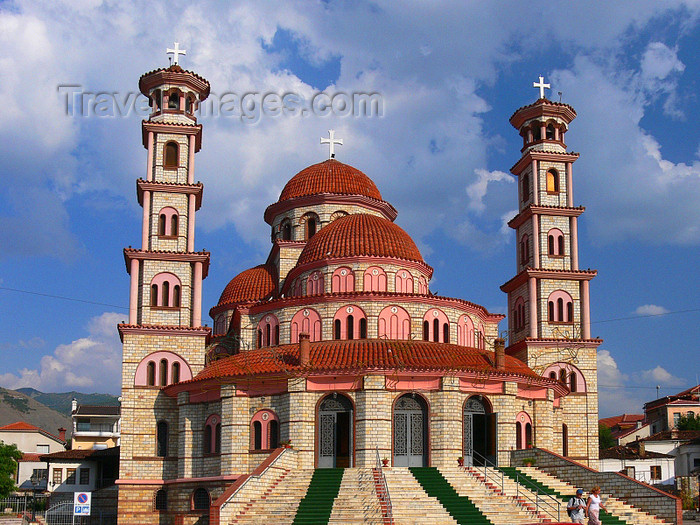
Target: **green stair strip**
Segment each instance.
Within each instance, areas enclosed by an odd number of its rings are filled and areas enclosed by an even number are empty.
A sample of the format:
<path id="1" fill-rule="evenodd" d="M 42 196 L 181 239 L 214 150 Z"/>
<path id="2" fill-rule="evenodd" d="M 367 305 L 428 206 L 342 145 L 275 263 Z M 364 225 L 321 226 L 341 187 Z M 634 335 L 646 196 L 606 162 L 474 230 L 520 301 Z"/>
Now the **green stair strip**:
<path id="1" fill-rule="evenodd" d="M 301 501 L 297 510 L 293 523 L 295 525 L 310 524 L 314 525 L 327 524 L 330 518 L 334 502 L 338 494 L 343 476 L 344 469 L 340 468 L 332 468 L 330 469 L 316 469 L 313 474 L 305 496 Z"/>
<path id="2" fill-rule="evenodd" d="M 475 505 L 468 497 L 459 495 L 455 490 L 435 467 L 411 467 L 409 469 L 415 478 L 423 488 L 428 495 L 436 498 L 452 517 L 461 525 L 493 525 Z"/>
<path id="3" fill-rule="evenodd" d="M 515 467 L 499 467 L 500 470 L 509 477 L 515 481 L 517 475 L 518 476 L 527 480 L 546 494 L 554 496 L 566 504 L 573 495 L 574 494 L 568 495 L 562 494 L 546 485 L 545 485 L 527 474 L 520 471 Z M 628 525 L 628 522 L 621 518 L 613 515 L 600 508 L 600 521 L 605 525 Z"/>

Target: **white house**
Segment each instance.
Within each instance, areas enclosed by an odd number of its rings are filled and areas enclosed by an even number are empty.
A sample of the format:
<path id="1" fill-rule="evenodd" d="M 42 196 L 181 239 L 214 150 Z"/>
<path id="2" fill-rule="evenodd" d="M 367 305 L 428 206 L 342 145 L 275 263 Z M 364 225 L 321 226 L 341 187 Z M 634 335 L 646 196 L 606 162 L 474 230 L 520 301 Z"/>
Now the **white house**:
<path id="1" fill-rule="evenodd" d="M 637 480 L 651 484 L 673 484 L 675 479 L 675 457 L 669 454 L 650 451 L 645 448 L 644 440 L 626 445 L 620 445 L 600 451 L 599 471 L 619 472 L 627 475 Z"/>

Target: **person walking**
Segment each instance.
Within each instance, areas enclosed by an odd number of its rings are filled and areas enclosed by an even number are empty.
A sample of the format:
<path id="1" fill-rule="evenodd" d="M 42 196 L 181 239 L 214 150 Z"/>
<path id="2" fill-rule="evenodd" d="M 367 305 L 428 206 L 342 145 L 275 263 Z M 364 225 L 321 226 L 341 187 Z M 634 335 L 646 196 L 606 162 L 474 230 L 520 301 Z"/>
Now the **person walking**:
<path id="1" fill-rule="evenodd" d="M 607 511 L 606 507 L 602 503 L 600 495 L 600 487 L 595 485 L 592 489 L 587 501 L 586 511 L 589 519 L 589 525 L 602 525 L 599 516 L 600 508 Z"/>
<path id="2" fill-rule="evenodd" d="M 567 502 L 567 511 L 572 523 L 577 523 L 581 524 L 585 523 L 586 509 L 586 502 L 583 498 L 583 489 L 578 489 L 573 497 Z"/>

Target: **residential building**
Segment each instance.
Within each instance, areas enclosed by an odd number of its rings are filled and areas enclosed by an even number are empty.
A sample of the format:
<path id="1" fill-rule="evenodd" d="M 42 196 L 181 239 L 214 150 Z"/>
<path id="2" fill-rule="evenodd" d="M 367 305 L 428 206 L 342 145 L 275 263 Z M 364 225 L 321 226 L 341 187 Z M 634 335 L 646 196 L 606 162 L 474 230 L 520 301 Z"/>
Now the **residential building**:
<path id="1" fill-rule="evenodd" d="M 674 395 L 662 397 L 653 401 L 648 402 L 644 404 L 645 420 L 651 424 L 651 435 L 664 431 L 675 428 L 681 416 L 687 416 L 700 417 L 700 384 Z"/>
<path id="2" fill-rule="evenodd" d="M 119 446 L 120 440 L 121 418 L 120 414 L 121 410 L 120 406 L 85 405 L 81 405 L 74 399 L 72 403 L 72 449 L 101 449 Z"/>

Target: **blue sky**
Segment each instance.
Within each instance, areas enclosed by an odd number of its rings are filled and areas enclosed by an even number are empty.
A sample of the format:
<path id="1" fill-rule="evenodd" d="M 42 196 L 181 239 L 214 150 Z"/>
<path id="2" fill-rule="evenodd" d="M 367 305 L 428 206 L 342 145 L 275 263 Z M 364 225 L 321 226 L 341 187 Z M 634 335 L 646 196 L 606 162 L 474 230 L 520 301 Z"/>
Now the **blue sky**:
<path id="1" fill-rule="evenodd" d="M 697 383 L 700 309 L 697 269 L 700 258 L 700 116 L 699 85 L 700 5 L 696 2 L 568 2 L 526 5 L 521 2 L 405 2 L 231 3 L 54 1 L 0 2 L 0 153 L 0 352 L 0 386 L 118 393 L 121 351 L 115 325 L 126 317 L 129 286 L 121 249 L 140 244 L 140 210 L 135 199 L 135 179 L 143 175 L 146 154 L 140 142 L 140 116 L 134 111 L 117 116 L 67 115 L 61 85 L 76 85 L 85 92 L 136 93 L 139 75 L 169 63 L 164 51 L 177 40 L 187 51 L 180 64 L 210 80 L 213 93 L 295 93 L 309 100 L 316 93 L 380 93 L 384 104 L 382 117 L 324 116 L 263 116 L 254 123 L 232 116 L 204 116 L 203 148 L 198 155 L 196 178 L 205 184 L 204 204 L 197 216 L 196 248 L 212 252 L 212 264 L 204 289 L 205 315 L 229 280 L 240 271 L 264 261 L 269 247 L 269 230 L 262 217 L 265 207 L 276 200 L 284 183 L 300 169 L 327 157 L 318 140 L 332 127 L 345 140 L 336 157 L 368 173 L 399 212 L 398 223 L 411 234 L 436 272 L 431 289 L 505 312 L 506 296 L 498 289 L 515 271 L 514 233 L 503 224 L 516 212 L 516 188 L 508 169 L 519 159 L 520 137 L 507 121 L 514 110 L 537 99 L 532 83 L 541 73 L 552 86 L 548 97 L 571 104 L 579 113 L 566 136 L 569 148 L 582 154 L 574 166 L 576 204 L 587 206 L 580 223 L 581 266 L 600 271 L 591 286 L 593 334 L 605 340 L 599 351 L 601 415 L 641 411 L 642 402 L 655 398 L 657 384 L 666 395 Z"/>

